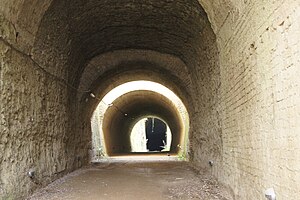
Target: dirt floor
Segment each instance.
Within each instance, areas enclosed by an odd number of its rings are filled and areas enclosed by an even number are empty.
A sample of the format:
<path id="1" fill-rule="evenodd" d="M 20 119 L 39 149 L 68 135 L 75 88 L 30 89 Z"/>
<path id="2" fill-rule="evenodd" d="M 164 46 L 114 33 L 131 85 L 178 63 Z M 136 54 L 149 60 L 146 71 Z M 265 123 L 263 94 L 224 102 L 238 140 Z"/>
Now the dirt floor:
<path id="1" fill-rule="evenodd" d="M 232 200 L 230 193 L 220 186 L 217 182 L 206 175 L 198 173 L 185 162 L 164 161 L 156 162 L 130 162 L 121 161 L 114 162 L 95 164 L 87 168 L 79 170 L 63 178 L 58 180 L 47 187 L 34 194 L 29 200 L 155 200 L 179 199 L 222 200 Z"/>

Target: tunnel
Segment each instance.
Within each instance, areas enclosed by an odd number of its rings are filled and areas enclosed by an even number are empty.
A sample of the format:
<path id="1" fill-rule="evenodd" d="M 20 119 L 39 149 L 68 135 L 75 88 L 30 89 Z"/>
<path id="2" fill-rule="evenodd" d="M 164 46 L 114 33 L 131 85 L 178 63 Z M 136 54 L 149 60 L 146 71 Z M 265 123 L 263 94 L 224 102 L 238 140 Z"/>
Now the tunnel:
<path id="1" fill-rule="evenodd" d="M 149 91 L 136 91 L 125 94 L 117 99 L 114 103 L 115 107 L 110 107 L 106 112 L 104 116 L 103 123 L 103 132 L 105 140 L 107 154 L 109 155 L 131 153 L 131 147 L 130 136 L 132 128 L 136 122 L 143 117 L 148 116 L 155 116 L 159 117 L 165 121 L 170 127 L 172 135 L 172 142 L 170 150 L 170 153 L 176 154 L 180 150 L 177 145 L 182 145 L 184 137 L 183 126 L 183 122 L 177 109 L 172 102 L 165 97 L 159 94 Z"/>
<path id="2" fill-rule="evenodd" d="M 95 144 L 93 133 L 94 114 L 105 95 L 124 83 L 141 80 L 159 83 L 174 92 L 186 108 L 188 122 L 182 120 L 181 112 L 168 97 L 155 91 L 139 90 L 129 92 L 114 100 L 113 105 L 97 116 L 103 116 L 103 127 L 97 127 L 103 133 L 107 154 L 112 156 L 131 152 L 130 132 L 137 120 L 149 116 L 156 116 L 168 124 L 172 133 L 171 154 L 179 155 L 179 146 L 183 146 L 187 160 L 195 169 L 204 170 L 231 190 L 236 199 L 264 199 L 263 191 L 273 187 L 279 199 L 297 199 L 299 195 L 299 122 L 299 64 L 299 20 L 300 4 L 298 0 L 286 1 L 178 0 L 45 0 L 0 0 L 0 190 L 0 199 L 24 199 L 37 190 L 74 171 L 92 163 L 91 153 Z M 35 173 L 34 180 L 29 175 Z M 188 124 L 188 131 L 184 127 Z"/>

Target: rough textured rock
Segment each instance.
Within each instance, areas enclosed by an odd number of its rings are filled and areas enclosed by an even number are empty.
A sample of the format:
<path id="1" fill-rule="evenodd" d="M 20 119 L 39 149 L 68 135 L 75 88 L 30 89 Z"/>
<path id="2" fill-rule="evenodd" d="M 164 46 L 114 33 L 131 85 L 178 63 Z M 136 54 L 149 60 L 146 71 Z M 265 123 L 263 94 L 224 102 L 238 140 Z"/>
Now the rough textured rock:
<path id="1" fill-rule="evenodd" d="M 72 163 L 68 162 L 67 151 L 65 142 L 68 137 L 68 101 L 65 95 L 67 89 L 55 81 L 49 78 L 26 56 L 5 45 L 5 43 L 1 42 L 1 52 L 5 52 L 1 60 L 1 135 L 0 139 L 1 149 L 1 179 L 0 183 L 1 193 L 4 197 L 15 199 L 37 187 L 26 175 L 30 169 L 35 168 L 38 184 L 45 184 L 57 177 L 58 174 L 69 168 Z"/>

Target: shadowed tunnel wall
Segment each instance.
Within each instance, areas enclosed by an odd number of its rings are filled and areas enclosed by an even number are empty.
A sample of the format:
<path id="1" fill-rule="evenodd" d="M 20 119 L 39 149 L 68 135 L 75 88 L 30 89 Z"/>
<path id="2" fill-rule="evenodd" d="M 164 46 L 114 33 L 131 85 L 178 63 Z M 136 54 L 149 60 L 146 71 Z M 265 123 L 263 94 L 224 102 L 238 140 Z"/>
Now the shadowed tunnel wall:
<path id="1" fill-rule="evenodd" d="M 88 0 L 0 0 L 0 166 L 0 198 L 22 199 L 37 189 L 66 174 L 89 163 L 88 154 L 91 144 L 90 116 L 98 102 L 89 97 L 90 90 L 100 97 L 103 91 L 127 79 L 136 80 L 133 72 L 140 72 L 139 76 L 147 77 L 146 71 L 153 76 L 148 79 L 153 79 L 171 88 L 183 100 L 189 112 L 191 128 L 190 133 L 190 158 L 194 165 L 208 170 L 222 182 L 231 188 L 237 199 L 264 199 L 263 192 L 265 188 L 274 187 L 279 199 L 297 199 L 300 195 L 299 183 L 300 125 L 299 68 L 300 30 L 300 2 L 296 0 L 259 1 L 249 0 L 242 1 L 230 0 L 213 1 L 209 0 L 143 0 L 139 1 L 125 0 Z M 35 183 L 25 176 L 29 169 L 36 169 Z M 215 163 L 211 169 L 208 164 L 209 159 Z M 153 74 L 159 74 L 156 79 Z"/>

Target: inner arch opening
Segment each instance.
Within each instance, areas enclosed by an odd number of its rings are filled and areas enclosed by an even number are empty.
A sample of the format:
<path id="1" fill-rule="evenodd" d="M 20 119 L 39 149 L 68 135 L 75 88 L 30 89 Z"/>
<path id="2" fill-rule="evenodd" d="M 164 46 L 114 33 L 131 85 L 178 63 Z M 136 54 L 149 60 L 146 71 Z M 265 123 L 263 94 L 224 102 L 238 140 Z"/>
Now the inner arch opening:
<path id="1" fill-rule="evenodd" d="M 91 118 L 92 140 L 93 147 L 91 155 L 91 160 L 95 162 L 102 159 L 104 157 L 108 157 L 120 155 L 129 155 L 138 152 L 145 152 L 150 153 L 161 152 L 170 153 L 181 158 L 187 158 L 188 139 L 189 119 L 187 109 L 181 100 L 176 94 L 166 87 L 158 83 L 150 81 L 139 80 L 125 83 L 116 87 L 106 94 L 100 101 Z M 148 146 L 141 148 L 132 147 L 134 141 L 144 142 L 136 138 L 132 138 L 134 127 L 142 118 L 152 118 L 158 119 L 168 125 L 165 132 L 167 136 L 160 146 L 164 146 L 164 148 L 153 149 Z M 96 96 L 94 93 L 90 95 Z M 145 128 L 148 126 L 145 123 Z"/>

